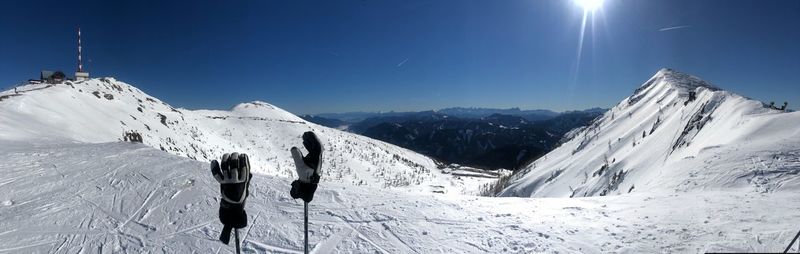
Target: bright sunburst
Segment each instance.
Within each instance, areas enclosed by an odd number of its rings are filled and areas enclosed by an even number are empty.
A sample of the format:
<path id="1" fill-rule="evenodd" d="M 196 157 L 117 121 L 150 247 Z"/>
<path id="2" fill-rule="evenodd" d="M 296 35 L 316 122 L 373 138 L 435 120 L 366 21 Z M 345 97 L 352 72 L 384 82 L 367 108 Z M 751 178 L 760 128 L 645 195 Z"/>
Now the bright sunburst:
<path id="1" fill-rule="evenodd" d="M 600 10 L 603 5 L 604 0 L 573 0 L 576 5 L 580 6 L 583 10 L 583 12 L 580 30 L 580 34 L 578 42 L 578 46 L 574 70 L 573 77 L 573 84 L 577 79 L 578 74 L 580 71 L 580 63 L 582 55 L 584 40 L 586 33 L 586 29 L 587 21 L 591 21 L 591 31 L 593 36 L 595 24 L 594 20 L 596 11 Z"/>
<path id="2" fill-rule="evenodd" d="M 585 12 L 593 12 L 597 10 L 602 7 L 604 0 L 575 0 L 575 3 L 582 7 L 583 8 Z"/>

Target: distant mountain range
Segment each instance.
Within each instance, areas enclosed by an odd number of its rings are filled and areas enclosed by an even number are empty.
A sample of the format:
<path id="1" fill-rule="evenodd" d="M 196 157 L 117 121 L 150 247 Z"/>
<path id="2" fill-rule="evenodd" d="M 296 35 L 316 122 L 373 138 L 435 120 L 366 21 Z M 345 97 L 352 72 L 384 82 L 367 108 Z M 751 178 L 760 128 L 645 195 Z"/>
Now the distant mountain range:
<path id="1" fill-rule="evenodd" d="M 505 109 L 453 107 L 434 111 L 369 113 L 359 112 L 332 114 L 308 115 L 302 116 L 305 120 L 326 126 L 345 130 L 394 144 L 432 157 L 444 162 L 490 169 L 515 169 L 526 165 L 526 163 L 552 150 L 567 132 L 575 128 L 583 126 L 603 113 L 606 109 L 594 108 L 586 110 L 558 113 L 548 110 L 521 110 L 517 108 Z"/>
<path id="2" fill-rule="evenodd" d="M 339 119 L 322 117 L 321 116 L 307 115 L 301 115 L 300 117 L 307 121 L 331 128 L 342 129 L 346 129 L 349 124 L 345 121 Z"/>
<path id="3" fill-rule="evenodd" d="M 304 115 L 310 117 L 318 117 L 322 119 L 334 119 L 349 123 L 356 123 L 372 117 L 403 116 L 412 115 L 422 113 L 437 113 L 450 116 L 464 118 L 481 118 L 496 114 L 520 116 L 532 121 L 539 120 L 545 120 L 562 114 L 551 110 L 541 109 L 523 110 L 519 108 L 509 108 L 505 109 L 495 108 L 469 107 L 451 107 L 437 110 L 397 112 L 396 111 L 380 112 L 366 112 L 360 111 L 356 112 L 334 113 L 324 113 Z M 598 107 L 581 111 L 596 111 L 603 112 L 606 110 Z"/>

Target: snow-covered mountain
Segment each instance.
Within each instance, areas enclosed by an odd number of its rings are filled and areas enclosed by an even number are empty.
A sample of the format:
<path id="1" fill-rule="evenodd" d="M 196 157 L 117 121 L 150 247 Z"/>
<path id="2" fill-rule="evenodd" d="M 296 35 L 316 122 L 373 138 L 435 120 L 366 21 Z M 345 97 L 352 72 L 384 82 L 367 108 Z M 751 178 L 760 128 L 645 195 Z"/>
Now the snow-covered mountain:
<path id="1" fill-rule="evenodd" d="M 323 177 L 325 181 L 381 187 L 402 187 L 422 191 L 461 193 L 475 190 L 475 185 L 491 179 L 454 176 L 438 169 L 434 160 L 406 149 L 361 136 L 313 124 L 268 103 L 257 101 L 237 105 L 229 111 L 207 110 L 191 110 L 176 108 L 130 85 L 112 78 L 99 78 L 86 81 L 68 81 L 62 84 L 31 84 L 0 93 L 0 140 L 21 141 L 48 141 L 102 143 L 122 140 L 126 130 L 141 133 L 144 144 L 178 155 L 206 162 L 227 152 L 236 151 L 250 153 L 255 173 L 294 178 L 295 171 L 288 151 L 293 146 L 302 147 L 300 136 L 305 131 L 315 131 L 321 138 L 325 148 Z"/>
<path id="2" fill-rule="evenodd" d="M 625 99 L 588 126 L 571 132 L 572 139 L 512 176 L 508 185 L 499 195 L 506 196 L 535 197 L 572 197 L 599 196 L 641 192 L 681 192 L 701 190 L 727 190 L 767 192 L 800 190 L 800 119 L 800 112 L 788 112 L 769 107 L 761 102 L 743 97 L 720 89 L 696 77 L 668 69 L 662 69 Z"/>

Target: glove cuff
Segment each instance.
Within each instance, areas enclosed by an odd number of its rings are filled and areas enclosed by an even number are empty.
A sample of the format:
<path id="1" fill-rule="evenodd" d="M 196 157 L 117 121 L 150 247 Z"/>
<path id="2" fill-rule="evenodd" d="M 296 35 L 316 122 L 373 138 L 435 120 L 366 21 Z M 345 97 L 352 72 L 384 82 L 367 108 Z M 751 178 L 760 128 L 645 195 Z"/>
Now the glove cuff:
<path id="1" fill-rule="evenodd" d="M 312 202 L 314 194 L 317 188 L 318 183 L 306 183 L 299 180 L 294 180 L 291 185 L 292 187 L 290 193 L 291 197 L 295 199 L 301 198 L 304 202 Z"/>
<path id="2" fill-rule="evenodd" d="M 311 176 L 309 179 L 310 183 L 315 184 L 315 185 L 319 183 L 320 179 L 320 175 L 315 171 Z M 316 187 L 315 188 L 316 190 Z"/>
<path id="3" fill-rule="evenodd" d="M 244 209 L 244 203 L 238 204 L 232 203 L 227 201 L 223 199 L 220 202 L 219 214 L 219 218 L 223 225 L 228 226 L 235 228 L 243 228 L 247 226 L 247 217 L 246 213 Z"/>

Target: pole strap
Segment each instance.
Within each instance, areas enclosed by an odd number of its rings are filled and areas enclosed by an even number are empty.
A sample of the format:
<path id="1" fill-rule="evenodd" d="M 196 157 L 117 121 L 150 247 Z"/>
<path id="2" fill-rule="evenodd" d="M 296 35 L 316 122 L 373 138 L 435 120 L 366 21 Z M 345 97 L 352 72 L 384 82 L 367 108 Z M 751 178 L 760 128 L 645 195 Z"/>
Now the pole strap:
<path id="1" fill-rule="evenodd" d="M 224 226 L 219 237 L 219 240 L 225 244 L 229 244 L 231 229 L 232 231 L 232 227 L 225 225 Z"/>

